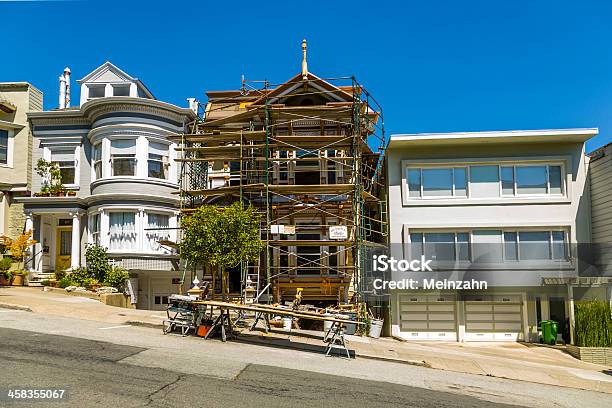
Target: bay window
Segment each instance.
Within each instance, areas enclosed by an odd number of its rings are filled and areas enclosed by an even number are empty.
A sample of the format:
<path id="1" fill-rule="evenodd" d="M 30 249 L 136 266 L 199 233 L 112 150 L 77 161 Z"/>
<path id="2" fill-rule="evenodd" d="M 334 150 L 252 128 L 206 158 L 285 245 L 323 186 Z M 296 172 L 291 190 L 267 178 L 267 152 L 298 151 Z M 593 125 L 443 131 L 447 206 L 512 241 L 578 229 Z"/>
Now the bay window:
<path id="1" fill-rule="evenodd" d="M 169 215 L 150 212 L 146 212 L 147 220 L 147 225 L 145 233 L 146 239 L 146 250 L 153 251 L 160 251 L 160 241 L 170 240 L 169 220 L 170 220 Z"/>
<path id="2" fill-rule="evenodd" d="M 153 142 L 149 142 L 148 163 L 148 177 L 162 179 L 168 179 L 169 157 L 169 146 L 164 144 Z"/>
<path id="3" fill-rule="evenodd" d="M 123 140 L 111 140 L 111 160 L 112 176 L 136 176 L 136 139 L 125 139 Z"/>
<path id="4" fill-rule="evenodd" d="M 135 222 L 136 216 L 136 212 L 116 212 L 114 211 L 109 213 L 109 250 L 137 250 L 137 236 Z"/>

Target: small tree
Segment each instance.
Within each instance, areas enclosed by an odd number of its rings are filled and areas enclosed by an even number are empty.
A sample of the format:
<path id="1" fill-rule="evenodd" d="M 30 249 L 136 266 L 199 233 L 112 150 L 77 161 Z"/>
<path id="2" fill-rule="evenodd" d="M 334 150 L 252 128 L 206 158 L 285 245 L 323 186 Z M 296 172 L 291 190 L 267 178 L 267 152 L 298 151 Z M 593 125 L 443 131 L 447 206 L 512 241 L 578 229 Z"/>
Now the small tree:
<path id="1" fill-rule="evenodd" d="M 23 269 L 28 248 L 38 242 L 32 239 L 31 238 L 32 234 L 32 230 L 28 230 L 23 233 L 18 237 L 10 242 L 9 249 L 14 260 L 16 260 L 19 264 L 19 269 Z"/>
<path id="2" fill-rule="evenodd" d="M 85 252 L 86 267 L 91 276 L 100 282 L 104 282 L 108 273 L 111 271 L 112 267 L 109 262 L 108 254 L 106 248 L 96 244 L 87 244 Z"/>
<path id="3" fill-rule="evenodd" d="M 193 264 L 210 265 L 217 268 L 221 271 L 222 293 L 225 297 L 226 289 L 226 270 L 237 266 L 244 262 L 256 260 L 264 247 L 259 231 L 261 216 L 252 206 L 245 208 L 241 203 L 237 202 L 227 207 L 221 207 L 210 205 L 201 206 L 192 214 L 182 219 L 182 226 L 184 233 L 180 246 L 181 256 Z"/>

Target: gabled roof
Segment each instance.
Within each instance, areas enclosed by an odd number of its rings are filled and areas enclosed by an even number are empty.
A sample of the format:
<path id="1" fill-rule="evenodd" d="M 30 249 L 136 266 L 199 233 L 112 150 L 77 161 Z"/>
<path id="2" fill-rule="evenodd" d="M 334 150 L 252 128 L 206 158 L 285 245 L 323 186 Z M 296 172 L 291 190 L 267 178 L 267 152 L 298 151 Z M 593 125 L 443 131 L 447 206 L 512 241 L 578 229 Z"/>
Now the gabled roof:
<path id="1" fill-rule="evenodd" d="M 267 95 L 262 96 L 253 102 L 253 105 L 265 104 L 266 100 L 270 104 L 277 103 L 277 101 L 283 97 L 291 95 L 293 91 L 305 85 L 317 89 L 312 92 L 318 92 L 322 95 L 339 102 L 351 102 L 353 98 L 351 94 L 345 90 L 328 82 L 309 72 L 308 72 L 305 79 L 301 72 L 284 83 L 271 90 Z"/>
<path id="2" fill-rule="evenodd" d="M 80 84 L 100 82 L 101 83 L 126 82 L 132 82 L 137 83 L 149 98 L 156 99 L 147 87 L 137 78 L 131 76 L 109 61 L 107 61 L 101 65 L 81 79 L 76 82 Z"/>

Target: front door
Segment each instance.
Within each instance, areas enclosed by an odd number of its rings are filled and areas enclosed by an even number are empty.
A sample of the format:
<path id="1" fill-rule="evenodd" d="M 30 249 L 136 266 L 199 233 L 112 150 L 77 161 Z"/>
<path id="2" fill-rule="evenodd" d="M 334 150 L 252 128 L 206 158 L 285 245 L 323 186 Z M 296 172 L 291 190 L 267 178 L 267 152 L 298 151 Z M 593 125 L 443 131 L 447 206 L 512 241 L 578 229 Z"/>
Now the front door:
<path id="1" fill-rule="evenodd" d="M 65 270 L 70 268 L 71 264 L 72 231 L 72 227 L 57 227 L 56 244 L 56 251 L 55 270 Z"/>

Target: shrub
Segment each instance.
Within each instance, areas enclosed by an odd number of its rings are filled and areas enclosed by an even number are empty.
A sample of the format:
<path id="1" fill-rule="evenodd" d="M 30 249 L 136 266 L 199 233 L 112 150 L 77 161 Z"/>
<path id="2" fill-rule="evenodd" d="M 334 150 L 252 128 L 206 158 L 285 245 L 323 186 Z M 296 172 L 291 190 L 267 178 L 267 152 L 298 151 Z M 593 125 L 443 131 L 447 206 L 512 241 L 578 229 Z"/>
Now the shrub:
<path id="1" fill-rule="evenodd" d="M 74 284 L 71 279 L 66 276 L 62 277 L 57 283 L 57 287 L 61 288 L 65 288 L 69 286 L 73 286 Z"/>
<path id="2" fill-rule="evenodd" d="M 50 286 L 51 284 L 52 283 L 48 280 L 43 280 L 40 282 L 42 286 Z"/>
<path id="3" fill-rule="evenodd" d="M 117 266 L 113 266 L 110 271 L 106 274 L 106 278 L 104 282 L 105 285 L 114 287 L 118 289 L 122 286 L 129 277 L 129 273 L 123 268 Z"/>
<path id="4" fill-rule="evenodd" d="M 75 269 L 70 273 L 66 276 L 77 286 L 81 286 L 85 287 L 91 284 L 94 278 L 88 268 L 83 267 Z"/>
<path id="5" fill-rule="evenodd" d="M 575 302 L 575 340 L 577 346 L 588 347 L 612 347 L 612 311 L 608 302 L 599 300 L 584 301 Z"/>
<path id="6" fill-rule="evenodd" d="M 87 244 L 85 254 L 86 264 L 91 276 L 101 282 L 105 281 L 107 273 L 111 271 L 112 267 L 109 263 L 109 260 L 106 248 L 96 244 Z"/>
<path id="7" fill-rule="evenodd" d="M 13 262 L 12 258 L 8 256 L 5 256 L 0 259 L 0 274 L 9 270 Z"/>
<path id="8" fill-rule="evenodd" d="M 64 270 L 56 270 L 55 272 L 54 270 L 55 279 L 58 281 L 62 280 L 65 276 L 66 278 L 66 271 Z"/>

